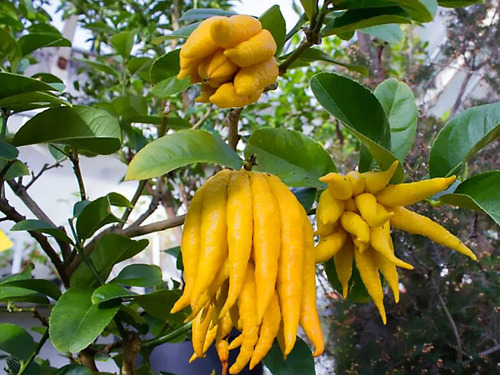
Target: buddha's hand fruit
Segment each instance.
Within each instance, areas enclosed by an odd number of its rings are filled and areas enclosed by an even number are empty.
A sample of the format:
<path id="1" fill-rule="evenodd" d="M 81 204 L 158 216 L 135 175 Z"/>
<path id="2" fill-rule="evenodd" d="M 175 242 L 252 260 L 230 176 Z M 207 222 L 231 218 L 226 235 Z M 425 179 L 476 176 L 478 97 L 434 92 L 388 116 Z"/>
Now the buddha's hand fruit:
<path id="1" fill-rule="evenodd" d="M 237 15 L 229 17 L 214 16 L 203 21 L 193 32 L 186 41 L 180 52 L 180 71 L 177 77 L 179 79 L 190 77 L 191 83 L 202 83 L 202 93 L 195 100 L 199 102 L 213 103 L 221 108 L 242 107 L 256 102 L 262 94 L 265 88 L 275 82 L 278 76 L 278 64 L 274 57 L 277 47 L 272 35 L 268 30 L 264 30 L 259 20 L 253 17 L 245 15 Z"/>
<path id="2" fill-rule="evenodd" d="M 411 183 L 395 184 L 388 184 L 398 166 L 396 161 L 388 170 L 379 172 L 373 171 L 364 173 L 350 172 L 345 176 L 333 172 L 319 179 L 328 184 L 328 188 L 321 194 L 316 214 L 319 242 L 315 249 L 315 258 L 317 262 L 323 262 L 333 257 L 338 278 L 342 286 L 344 299 L 348 294 L 348 287 L 352 272 L 352 263 L 354 259 L 363 283 L 379 311 L 384 323 L 386 322 L 382 289 L 379 272 L 384 276 L 393 292 L 396 303 L 399 299 L 398 276 L 395 266 L 410 269 L 414 269 L 411 265 L 396 257 L 391 237 L 391 227 L 427 237 L 432 240 L 476 260 L 476 257 L 468 247 L 446 229 L 426 217 L 413 212 L 403 207 L 418 202 L 446 189 L 455 181 L 456 177 L 438 178 Z"/>
<path id="3" fill-rule="evenodd" d="M 181 249 L 185 266 L 183 294 L 171 311 L 176 312 L 190 304 L 192 311 L 187 320 L 193 320 L 193 346 L 195 353 L 191 359 L 201 358 L 214 341 L 221 361 L 227 364 L 228 351 L 241 346 L 240 353 L 235 363 L 228 371 L 232 374 L 238 373 L 249 363 L 252 368 L 269 352 L 275 337 L 282 341 L 284 357 L 293 349 L 299 324 L 314 346 L 314 356 L 320 356 L 324 349 L 324 342 L 316 306 L 315 261 L 312 226 L 304 209 L 289 189 L 274 175 L 243 170 L 237 171 L 224 170 L 211 177 L 195 194 L 185 220 Z M 233 326 L 241 331 L 241 335 L 229 343 L 227 335 Z"/>

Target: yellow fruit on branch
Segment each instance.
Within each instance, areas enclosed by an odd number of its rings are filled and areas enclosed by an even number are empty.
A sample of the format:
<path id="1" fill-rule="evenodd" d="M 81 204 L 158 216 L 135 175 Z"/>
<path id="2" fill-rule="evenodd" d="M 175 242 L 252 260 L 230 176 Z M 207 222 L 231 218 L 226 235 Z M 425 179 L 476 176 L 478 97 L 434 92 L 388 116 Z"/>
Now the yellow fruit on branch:
<path id="1" fill-rule="evenodd" d="M 323 262 L 333 257 L 338 278 L 342 286 L 344 299 L 348 294 L 348 284 L 352 274 L 352 263 L 354 259 L 366 289 L 377 307 L 385 325 L 386 322 L 382 288 L 379 272 L 384 276 L 393 292 L 395 301 L 399 301 L 398 276 L 396 267 L 414 269 L 411 265 L 396 257 L 391 237 L 391 227 L 427 237 L 435 242 L 448 247 L 476 261 L 476 257 L 468 247 L 446 229 L 426 217 L 413 212 L 403 207 L 417 202 L 446 189 L 456 180 L 455 176 L 394 185 L 389 183 L 399 163 L 395 161 L 387 171 L 374 171 L 363 173 L 349 172 L 345 177 L 337 173 L 330 173 L 319 180 L 328 183 L 328 188 L 321 194 L 316 213 L 318 242 L 315 248 L 315 258 L 317 262 Z"/>
<path id="2" fill-rule="evenodd" d="M 202 83 L 202 94 L 195 99 L 196 102 L 213 103 L 221 108 L 242 107 L 256 102 L 262 94 L 265 88 L 275 82 L 279 74 L 277 61 L 274 57 L 277 47 L 272 35 L 268 30 L 263 30 L 260 21 L 253 17 L 245 15 L 237 15 L 229 17 L 214 16 L 203 21 L 193 32 L 186 41 L 180 52 L 180 69 L 177 79 L 190 78 L 191 83 Z"/>
<path id="3" fill-rule="evenodd" d="M 196 192 L 186 216 L 181 247 L 185 269 L 183 294 L 174 306 L 172 313 L 191 305 L 192 312 L 187 320 L 193 320 L 193 343 L 194 353 L 192 360 L 202 357 L 214 341 L 221 361 L 227 367 L 228 351 L 240 346 L 240 354 L 228 372 L 236 375 L 249 363 L 252 368 L 267 354 L 276 338 L 282 342 L 284 356 L 288 355 L 294 347 L 299 324 L 315 348 L 313 356 L 320 356 L 324 349 L 324 342 L 316 306 L 315 258 L 312 226 L 304 209 L 290 190 L 275 176 L 243 169 L 238 171 L 223 170 L 212 177 Z M 234 325 L 242 334 L 230 343 L 227 336 Z"/>

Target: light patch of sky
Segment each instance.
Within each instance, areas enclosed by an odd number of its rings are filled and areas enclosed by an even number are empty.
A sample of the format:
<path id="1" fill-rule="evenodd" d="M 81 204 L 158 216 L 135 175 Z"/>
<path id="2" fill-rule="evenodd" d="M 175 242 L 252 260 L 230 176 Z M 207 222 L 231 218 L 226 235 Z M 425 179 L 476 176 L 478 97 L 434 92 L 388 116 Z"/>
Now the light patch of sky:
<path id="1" fill-rule="evenodd" d="M 288 31 L 296 24 L 299 17 L 292 7 L 292 1 L 288 0 L 277 0 L 273 1 L 265 0 L 242 0 L 240 1 L 233 1 L 233 7 L 234 11 L 240 14 L 247 14 L 255 16 L 259 16 L 274 5 L 279 5 L 282 13 L 286 21 Z M 91 37 L 91 33 L 87 30 L 78 27 L 73 42 L 73 47 L 78 49 L 87 50 L 91 47 L 87 41 Z M 47 10 L 52 18 L 52 24 L 62 32 L 64 25 L 64 20 L 62 20 L 62 12 L 55 12 L 61 1 L 51 1 Z"/>

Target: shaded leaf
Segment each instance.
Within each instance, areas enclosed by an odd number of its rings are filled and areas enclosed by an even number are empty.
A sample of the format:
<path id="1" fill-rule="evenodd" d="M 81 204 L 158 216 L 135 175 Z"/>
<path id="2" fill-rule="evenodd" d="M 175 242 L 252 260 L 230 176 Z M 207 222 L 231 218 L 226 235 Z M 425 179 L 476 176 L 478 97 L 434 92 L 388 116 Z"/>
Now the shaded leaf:
<path id="1" fill-rule="evenodd" d="M 141 180 L 160 176 L 173 170 L 186 165 L 198 162 L 205 162 L 223 165 L 233 169 L 239 169 L 242 165 L 242 161 L 236 152 L 234 151 L 218 137 L 206 131 L 188 129 L 164 136 L 150 143 L 138 152 L 129 165 L 126 176 L 126 180 Z"/>
<path id="2" fill-rule="evenodd" d="M 9 61 L 12 70 L 14 71 L 17 69 L 17 65 L 22 56 L 21 55 L 21 50 L 15 39 L 11 35 L 10 33 L 1 28 L 0 29 L 0 62 L 6 59 Z"/>
<path id="3" fill-rule="evenodd" d="M 6 173 L 4 179 L 8 180 L 20 177 L 27 175 L 31 174 L 30 173 L 26 165 L 22 162 L 18 160 L 16 160 L 9 168 Z M 0 170 L 4 169 L 8 162 L 8 161 L 4 159 L 0 159 Z"/>
<path id="4" fill-rule="evenodd" d="M 12 160 L 16 159 L 19 153 L 19 152 L 16 147 L 4 141 L 0 141 L 0 158 L 7 160 Z"/>
<path id="5" fill-rule="evenodd" d="M 19 38 L 18 43 L 20 47 L 22 52 L 22 56 L 25 56 L 29 54 L 38 49 L 46 47 L 71 47 L 71 42 L 67 39 L 63 37 L 59 34 L 49 33 L 41 33 L 32 33 L 24 35 Z"/>
<path id="6" fill-rule="evenodd" d="M 317 0 L 300 0 L 300 2 L 309 20 L 312 20 L 315 16 L 317 12 Z"/>
<path id="7" fill-rule="evenodd" d="M 331 158 L 319 143 L 313 139 L 306 136 L 300 132 L 283 128 L 265 128 L 254 131 L 248 140 L 247 146 L 245 150 L 245 157 L 248 158 L 252 155 L 256 155 L 257 165 L 254 170 L 268 172 L 279 176 L 287 186 L 300 187 L 309 187 L 324 188 L 324 184 L 318 180 L 321 176 L 337 170 Z M 301 153 L 296 151 L 301 149 Z"/>
<path id="8" fill-rule="evenodd" d="M 101 286 L 95 290 L 92 294 L 91 299 L 93 304 L 97 304 L 115 299 L 120 299 L 128 297 L 133 297 L 137 295 L 137 294 L 130 291 L 116 284 L 109 283 L 111 284 L 106 284 Z"/>
<path id="9" fill-rule="evenodd" d="M 123 31 L 116 34 L 111 37 L 111 43 L 116 52 L 120 55 L 125 59 L 129 59 L 128 58 L 133 47 L 134 43 L 135 36 L 137 32 L 134 30 L 129 31 Z"/>
<path id="10" fill-rule="evenodd" d="M 92 291 L 87 289 L 71 288 L 60 297 L 53 309 L 49 319 L 49 330 L 50 338 L 54 346 L 61 352 L 78 352 L 86 347 L 100 335 L 113 318 L 119 308 L 119 304 L 108 304 L 105 306 L 102 304 L 92 304 L 91 297 Z"/>
<path id="11" fill-rule="evenodd" d="M 26 361 L 35 348 L 35 344 L 31 335 L 21 327 L 17 325 L 9 323 L 0 323 L 0 350 L 10 354 L 20 360 Z"/>
<path id="12" fill-rule="evenodd" d="M 56 300 L 61 296 L 61 292 L 56 284 L 48 280 L 40 279 L 28 279 L 24 280 L 15 280 L 9 281 L 2 283 L 0 287 L 8 286 L 9 287 L 16 287 L 28 290 L 37 292 L 45 295 L 55 300 Z"/>
<path id="13" fill-rule="evenodd" d="M 52 74 L 48 73 L 37 73 L 32 76 L 32 78 L 33 78 L 41 80 L 44 82 L 48 83 L 50 85 L 55 89 L 60 92 L 64 91 L 66 86 L 65 85 L 63 81 L 58 77 Z"/>
<path id="14" fill-rule="evenodd" d="M 76 224 L 76 228 L 78 235 L 81 240 L 84 240 L 91 237 L 97 230 L 106 225 L 115 222 L 121 222 L 121 219 L 115 216 L 111 211 L 111 204 L 108 196 L 104 196 L 93 201 L 84 207 L 78 217 Z"/>
<path id="15" fill-rule="evenodd" d="M 54 375 L 91 375 L 93 374 L 91 370 L 87 367 L 83 365 L 77 364 L 69 364 L 57 370 Z"/>
<path id="16" fill-rule="evenodd" d="M 163 290 L 162 290 L 148 294 L 136 296 L 134 300 L 138 304 L 149 314 L 154 317 L 172 322 L 181 323 L 187 317 L 184 311 L 181 311 L 175 314 L 170 314 L 170 311 L 174 304 L 180 296 L 180 291 Z"/>
<path id="17" fill-rule="evenodd" d="M 429 160 L 429 173 L 431 178 L 442 176 L 447 176 L 458 173 L 461 168 L 463 163 L 500 135 L 500 102 L 470 108 L 451 119 L 438 134 L 431 148 Z"/>
<path id="18" fill-rule="evenodd" d="M 168 78 L 159 82 L 155 85 L 151 91 L 154 95 L 160 98 L 165 98 L 177 94 L 185 89 L 191 85 L 189 77 L 179 80 L 174 76 L 169 78 Z"/>
<path id="19" fill-rule="evenodd" d="M 451 8 L 458 8 L 463 7 L 474 4 L 480 3 L 483 1 L 481 0 L 438 0 L 438 2 L 439 6 Z"/>
<path id="20" fill-rule="evenodd" d="M 180 67 L 180 62 L 179 57 L 180 49 L 176 49 L 165 54 L 157 58 L 153 63 L 150 70 L 150 74 L 152 82 L 156 84 L 168 78 L 175 76 L 179 73 Z"/>
<path id="21" fill-rule="evenodd" d="M 220 9 L 210 8 L 200 8 L 196 9 L 191 9 L 184 13 L 179 20 L 180 21 L 202 20 L 214 16 L 228 16 L 235 15 L 235 12 Z"/>
<path id="22" fill-rule="evenodd" d="M 372 301 L 372 300 L 361 278 L 356 266 L 353 261 L 352 275 L 348 285 L 348 292 L 347 299 L 353 302 L 360 303 L 366 303 Z M 324 263 L 325 272 L 330 283 L 335 290 L 342 296 L 342 286 L 338 278 L 333 258 Z"/>
<path id="23" fill-rule="evenodd" d="M 407 154 L 413 145 L 418 121 L 418 110 L 413 92 L 406 84 L 395 79 L 388 79 L 377 86 L 374 93 L 381 104 L 385 112 L 389 122 L 391 134 L 391 151 L 398 159 L 402 164 Z"/>
<path id="24" fill-rule="evenodd" d="M 488 172 L 476 175 L 464 181 L 458 185 L 454 193 L 441 195 L 439 198 L 440 202 L 467 208 L 483 211 L 488 215 L 500 226 L 500 171 L 490 171 Z"/>
<path id="25" fill-rule="evenodd" d="M 43 233 L 46 233 L 66 243 L 73 244 L 73 241 L 67 236 L 65 232 L 58 228 L 42 220 L 28 219 L 29 220 L 24 220 L 17 223 L 10 229 L 13 231 L 31 231 Z"/>
<path id="26" fill-rule="evenodd" d="M 133 264 L 124 268 L 111 282 L 128 286 L 148 287 L 152 287 L 158 285 L 162 283 L 162 272 L 160 268 L 155 265 L 141 264 Z"/>
<path id="27" fill-rule="evenodd" d="M 313 188 L 293 188 L 292 191 L 293 193 L 304 208 L 307 213 L 312 207 L 316 199 L 317 191 L 317 189 Z"/>
<path id="28" fill-rule="evenodd" d="M 45 296 L 30 289 L 28 289 L 11 285 L 8 285 L 8 282 L 5 282 L 0 285 L 0 301 L 15 302 L 24 302 L 42 304 L 49 304 L 49 300 Z"/>
<path id="29" fill-rule="evenodd" d="M 37 91 L 54 91 L 54 88 L 50 85 L 42 81 L 23 76 L 21 75 L 3 72 L 0 72 L 0 82 L 3 82 L 0 86 L 0 100 L 15 95 Z"/>
<path id="30" fill-rule="evenodd" d="M 104 110 L 92 107 L 80 106 L 74 106 L 72 107 L 62 107 L 49 109 L 33 117 L 21 127 L 14 137 L 13 144 L 18 146 L 42 143 L 61 143 L 70 145 L 79 149 L 88 151 L 99 154 L 110 154 L 118 150 L 121 146 L 121 133 L 118 120 L 108 112 Z"/>
<path id="31" fill-rule="evenodd" d="M 41 108 L 56 107 L 63 105 L 69 105 L 69 102 L 62 98 L 56 96 L 49 92 L 34 91 L 10 96 L 0 100 L 0 107 L 8 109 L 15 113 Z"/>
<path id="32" fill-rule="evenodd" d="M 283 355 L 276 339 L 272 347 L 269 352 L 263 360 L 264 363 L 273 375 L 316 375 L 314 361 L 310 348 L 300 337 L 297 337 L 295 345 L 293 349 L 288 356 L 286 360 L 283 359 Z"/>
<path id="33" fill-rule="evenodd" d="M 399 43 L 403 39 L 404 35 L 402 30 L 400 26 L 396 24 L 387 24 L 385 25 L 381 25 L 373 26 L 361 29 L 361 31 L 367 34 L 389 43 Z"/>
<path id="34" fill-rule="evenodd" d="M 170 33 L 170 34 L 157 37 L 152 40 L 152 43 L 156 45 L 160 45 L 161 44 L 165 41 L 171 39 L 178 39 L 183 38 L 187 39 L 191 34 L 198 26 L 200 22 L 196 22 L 182 27 Z"/>
<path id="35" fill-rule="evenodd" d="M 140 252 L 148 245 L 149 241 L 144 239 L 138 241 L 132 240 L 126 237 L 116 234 L 104 234 L 98 241 L 93 252 L 89 256 L 97 271 L 102 280 L 107 279 L 114 265 L 124 260 L 131 258 Z M 70 283 L 71 287 L 85 287 L 89 288 L 97 286 L 99 284 L 94 275 L 85 262 L 82 262 L 71 277 Z"/>
<path id="36" fill-rule="evenodd" d="M 265 13 L 261 15 L 259 19 L 262 25 L 262 28 L 270 31 L 275 41 L 277 46 L 276 55 L 279 54 L 284 44 L 286 35 L 286 23 L 284 18 L 281 12 L 279 5 L 274 5 L 265 12 Z"/>

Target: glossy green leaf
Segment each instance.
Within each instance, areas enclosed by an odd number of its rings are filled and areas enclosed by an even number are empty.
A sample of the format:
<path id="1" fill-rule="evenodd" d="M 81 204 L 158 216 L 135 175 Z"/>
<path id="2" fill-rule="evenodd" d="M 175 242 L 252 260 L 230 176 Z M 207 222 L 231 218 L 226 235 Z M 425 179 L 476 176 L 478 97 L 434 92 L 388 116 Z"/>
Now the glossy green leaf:
<path id="1" fill-rule="evenodd" d="M 411 23 L 411 17 L 399 7 L 388 7 L 386 8 L 361 9 L 349 10 L 339 17 L 334 18 L 330 22 L 326 24 L 323 30 L 323 35 L 343 34 L 368 27 L 385 24 Z"/>
<path id="2" fill-rule="evenodd" d="M 268 172 L 279 176 L 287 186 L 300 187 L 309 187 L 324 188 L 324 184 L 318 181 L 320 177 L 328 173 L 337 170 L 331 158 L 319 143 L 299 132 L 283 128 L 264 128 L 256 131 L 250 136 L 245 152 L 245 157 L 248 158 L 252 155 L 256 156 L 257 165 L 253 170 Z M 301 153 L 296 151 L 301 149 Z"/>
<path id="3" fill-rule="evenodd" d="M 59 34 L 47 33 L 43 33 L 32 33 L 24 35 L 19 38 L 18 43 L 20 47 L 22 52 L 22 56 L 25 56 L 29 54 L 38 49 L 46 47 L 71 47 L 71 42 L 67 39 L 63 37 Z"/>
<path id="4" fill-rule="evenodd" d="M 30 173 L 26 165 L 22 162 L 18 160 L 16 160 L 9 168 L 6 173 L 4 179 L 8 180 L 20 177 L 27 175 L 31 174 Z M 6 159 L 0 159 L 0 170 L 4 169 L 8 162 Z"/>
<path id="5" fill-rule="evenodd" d="M 180 68 L 180 64 L 179 55 L 180 49 L 176 49 L 165 54 L 157 58 L 153 63 L 150 70 L 150 74 L 152 82 L 156 84 L 168 78 L 175 76 L 179 73 Z"/>
<path id="6" fill-rule="evenodd" d="M 148 245 L 149 241 L 144 239 L 138 241 L 132 240 L 126 237 L 116 234 L 104 234 L 98 241 L 93 252 L 89 256 L 97 271 L 102 280 L 106 280 L 115 264 L 132 257 L 139 253 Z M 94 287 L 99 284 L 92 272 L 85 262 L 82 262 L 73 274 L 70 281 L 71 287 Z"/>
<path id="7" fill-rule="evenodd" d="M 14 113 L 22 112 L 40 108 L 55 107 L 63 105 L 69 105 L 69 103 L 63 98 L 58 97 L 49 92 L 33 91 L 35 92 L 24 93 L 11 96 L 0 100 L 0 107 L 9 109 Z"/>
<path id="8" fill-rule="evenodd" d="M 148 106 L 146 101 L 144 97 L 140 95 L 126 95 L 117 97 L 111 101 L 111 104 L 117 117 L 127 120 L 132 117 L 136 116 L 147 115 L 148 110 Z"/>
<path id="9" fill-rule="evenodd" d="M 35 344 L 31 335 L 21 327 L 17 325 L 9 323 L 0 323 L 0 351 L 8 353 L 20 360 L 26 361 L 35 348 Z"/>
<path id="10" fill-rule="evenodd" d="M 104 110 L 92 107 L 82 106 L 52 108 L 40 113 L 33 117 L 23 126 L 19 130 L 16 134 L 13 140 L 13 145 L 20 146 L 41 143 L 61 143 L 70 145 L 79 149 L 99 154 L 110 154 L 118 150 L 121 146 L 121 133 L 118 121 L 115 117 L 108 112 Z"/>
<path id="11" fill-rule="evenodd" d="M 157 286 L 162 283 L 162 272 L 160 268 L 155 265 L 141 264 L 133 264 L 124 268 L 111 282 L 128 286 L 149 287 Z"/>
<path id="12" fill-rule="evenodd" d="M 55 375 L 91 375 L 93 374 L 91 370 L 87 367 L 83 365 L 77 364 L 69 364 L 57 370 L 54 374 Z M 99 374 L 103 374 L 101 371 Z"/>
<path id="13" fill-rule="evenodd" d="M 105 306 L 102 304 L 92 304 L 91 297 L 92 291 L 88 289 L 78 288 L 72 288 L 65 292 L 60 298 L 52 310 L 49 320 L 49 332 L 51 341 L 55 348 L 62 352 L 78 352 L 86 347 L 100 335 L 113 318 L 119 308 L 119 304 L 108 304 Z"/>
<path id="14" fill-rule="evenodd" d="M 169 78 L 168 78 L 159 82 L 155 85 L 151 91 L 156 96 L 160 98 L 165 98 L 179 93 L 184 90 L 191 85 L 189 77 L 179 80 L 174 76 Z"/>
<path id="15" fill-rule="evenodd" d="M 107 195 L 110 205 L 117 207 L 120 207 L 133 208 L 134 206 L 126 197 L 120 194 L 115 192 L 112 192 Z"/>
<path id="16" fill-rule="evenodd" d="M 1 28 L 0 29 L 0 62 L 6 59 L 9 61 L 12 70 L 15 71 L 18 63 L 21 58 L 21 50 L 15 39 L 11 35 L 10 33 Z"/>
<path id="17" fill-rule="evenodd" d="M 312 375 L 316 374 L 314 360 L 309 346 L 298 336 L 295 345 L 293 349 L 288 356 L 286 360 L 283 359 L 283 355 L 276 339 L 272 347 L 269 352 L 263 360 L 264 363 L 273 375 Z"/>
<path id="18" fill-rule="evenodd" d="M 150 68 L 153 62 L 153 59 L 148 57 L 131 57 L 127 63 L 127 69 L 131 75 L 136 74 L 137 74 L 141 72 L 146 69 Z"/>
<path id="19" fill-rule="evenodd" d="M 43 295 L 30 289 L 28 289 L 12 285 L 10 285 L 6 282 L 0 285 L 0 301 L 13 302 L 24 302 L 40 304 L 49 304 L 49 300 Z"/>
<path id="20" fill-rule="evenodd" d="M 301 54 L 299 58 L 291 65 L 293 66 L 296 64 L 306 64 L 311 63 L 315 61 L 322 61 L 331 63 L 340 66 L 344 67 L 349 70 L 357 72 L 362 74 L 365 76 L 369 76 L 369 72 L 366 66 L 345 63 L 338 61 L 334 59 L 329 55 L 325 52 L 317 48 L 310 48 Z"/>
<path id="21" fill-rule="evenodd" d="M 38 79 L 49 84 L 50 85 L 55 89 L 60 92 L 64 91 L 66 87 L 63 81 L 58 77 L 52 74 L 48 73 L 37 73 L 33 75 L 32 74 L 32 78 Z"/>
<path id="22" fill-rule="evenodd" d="M 115 76 L 116 78 L 120 77 L 120 72 L 119 72 L 109 65 L 100 62 L 82 58 L 79 58 L 74 60 L 79 61 L 86 63 L 87 64 L 94 69 L 101 72 L 106 73 L 106 74 Z"/>
<path id="23" fill-rule="evenodd" d="M 265 13 L 261 15 L 259 19 L 262 25 L 262 28 L 267 30 L 271 32 L 276 43 L 277 47 L 276 54 L 279 54 L 284 44 L 286 35 L 286 23 L 284 18 L 281 12 L 279 5 L 274 5 L 265 12 Z"/>
<path id="24" fill-rule="evenodd" d="M 48 280 L 40 279 L 28 279 L 26 280 L 17 280 L 9 281 L 2 283 L 0 287 L 15 287 L 24 289 L 40 293 L 45 295 L 55 300 L 59 299 L 61 292 L 56 284 Z"/>
<path id="25" fill-rule="evenodd" d="M 0 141 L 0 157 L 1 159 L 10 160 L 14 160 L 18 157 L 19 152 L 16 147 L 4 141 Z"/>
<path id="26" fill-rule="evenodd" d="M 480 3 L 483 1 L 481 0 L 438 0 L 438 2 L 439 6 L 451 8 L 458 8 L 463 7 L 474 4 Z"/>
<path id="27" fill-rule="evenodd" d="M 176 268 L 181 271 L 185 270 L 184 269 L 183 263 L 182 260 L 182 253 L 180 250 L 180 246 L 176 246 L 169 249 L 165 250 L 165 253 L 172 255 L 176 260 Z"/>
<path id="28" fill-rule="evenodd" d="M 191 9 L 184 13 L 179 20 L 180 22 L 184 21 L 199 20 L 205 19 L 214 16 L 230 16 L 236 14 L 235 12 L 212 8 L 199 8 L 197 9 Z"/>
<path id="29" fill-rule="evenodd" d="M 317 0 L 300 0 L 300 2 L 309 20 L 312 20 L 315 16 L 317 12 Z"/>
<path id="30" fill-rule="evenodd" d="M 128 59 L 134 44 L 134 40 L 137 33 L 134 29 L 133 31 L 123 31 L 116 34 L 111 37 L 111 43 L 116 52 L 125 59 Z"/>
<path id="31" fill-rule="evenodd" d="M 0 72 L 0 82 L 2 83 L 0 86 L 0 100 L 11 96 L 37 91 L 54 91 L 54 88 L 50 85 L 42 81 L 16 74 Z"/>
<path id="32" fill-rule="evenodd" d="M 437 9 L 437 0 L 339 0 L 335 2 L 335 9 L 368 9 L 368 10 L 393 6 L 401 7 L 406 12 L 410 15 L 413 20 L 420 22 L 429 22 L 433 19 Z"/>
<path id="33" fill-rule="evenodd" d="M 167 135 L 152 142 L 139 151 L 139 153 L 134 157 L 129 165 L 126 177 L 127 180 L 141 180 L 160 176 L 173 170 L 186 165 L 199 162 L 205 162 L 223 165 L 233 169 L 237 169 L 241 168 L 243 162 L 236 152 L 235 152 L 217 136 L 206 131 L 189 129 Z"/>
<path id="34" fill-rule="evenodd" d="M 360 303 L 366 303 L 371 301 L 371 298 L 366 289 L 354 262 L 353 263 L 352 275 L 348 285 L 348 292 L 347 299 L 353 302 Z M 342 286 L 338 278 L 335 266 L 334 260 L 331 259 L 324 263 L 325 272 L 330 283 L 335 290 L 342 296 Z"/>
<path id="35" fill-rule="evenodd" d="M 382 170 L 386 170 L 397 158 L 389 151 L 390 145 L 390 128 L 388 120 L 380 103 L 374 95 L 364 86 L 346 77 L 332 73 L 321 73 L 311 77 L 311 88 L 316 98 L 322 106 L 344 124 L 361 142 L 368 150 Z M 400 164 L 393 177 L 392 182 L 402 182 L 404 178 L 404 173 Z M 371 160 L 360 161 L 360 170 L 364 172 L 370 168 Z"/>
<path id="36" fill-rule="evenodd" d="M 439 200 L 444 203 L 477 210 L 481 210 L 491 217 L 500 226 L 500 171 L 491 171 L 476 175 L 464 181 L 458 185 L 453 194 L 445 194 L 439 197 Z"/>
<path id="37" fill-rule="evenodd" d="M 198 26 L 201 22 L 197 22 L 187 25 L 183 26 L 167 35 L 162 35 L 164 36 L 157 37 L 152 40 L 152 43 L 156 45 L 160 45 L 161 44 L 167 40 L 172 39 L 181 39 L 179 38 L 187 39 L 191 34 Z"/>
<path id="38" fill-rule="evenodd" d="M 500 102 L 478 106 L 468 109 L 451 119 L 439 133 L 432 145 L 429 160 L 429 173 L 431 178 L 455 174 L 459 172 L 463 163 L 500 135 Z"/>
<path id="39" fill-rule="evenodd" d="M 29 220 L 24 220 L 17 223 L 10 229 L 13 231 L 31 231 L 49 234 L 55 238 L 67 243 L 73 244 L 73 241 L 67 236 L 65 232 L 58 228 L 42 220 L 28 219 Z"/>
<path id="40" fill-rule="evenodd" d="M 399 43 L 403 39 L 404 35 L 402 30 L 400 26 L 396 24 L 388 24 L 382 25 L 372 26 L 359 30 L 367 34 L 375 37 L 388 43 L 393 43 L 391 44 Z"/>
<path id="41" fill-rule="evenodd" d="M 172 322 L 181 323 L 187 317 L 185 312 L 181 311 L 175 314 L 170 314 L 170 311 L 174 304 L 180 296 L 180 291 L 164 290 L 159 291 L 148 294 L 136 296 L 134 300 L 138 304 L 149 314 L 154 317 Z"/>
<path id="42" fill-rule="evenodd" d="M 418 110 L 413 92 L 405 83 L 392 78 L 385 81 L 378 85 L 374 92 L 374 94 L 381 104 L 389 121 L 391 134 L 391 151 L 398 159 L 402 164 L 406 156 L 413 144 L 417 127 L 418 117 Z"/>
<path id="43" fill-rule="evenodd" d="M 78 217 L 76 224 L 76 228 L 79 238 L 82 240 L 89 238 L 100 228 L 108 224 L 116 222 L 121 222 L 121 219 L 114 215 L 111 211 L 111 205 L 109 196 L 104 196 L 89 203 L 81 212 Z"/>
<path id="44" fill-rule="evenodd" d="M 91 299 L 93 304 L 97 304 L 115 299 L 129 298 L 136 296 L 137 294 L 130 291 L 116 284 L 109 283 L 111 284 L 106 284 L 99 287 L 92 293 Z"/>
<path id="45" fill-rule="evenodd" d="M 317 191 L 317 189 L 313 188 L 294 188 L 293 187 L 292 192 L 307 212 L 311 209 L 316 199 Z"/>

